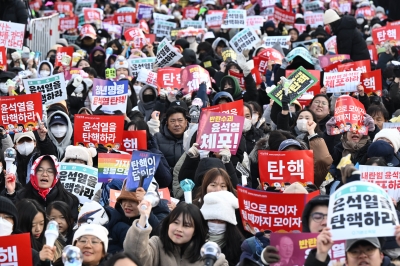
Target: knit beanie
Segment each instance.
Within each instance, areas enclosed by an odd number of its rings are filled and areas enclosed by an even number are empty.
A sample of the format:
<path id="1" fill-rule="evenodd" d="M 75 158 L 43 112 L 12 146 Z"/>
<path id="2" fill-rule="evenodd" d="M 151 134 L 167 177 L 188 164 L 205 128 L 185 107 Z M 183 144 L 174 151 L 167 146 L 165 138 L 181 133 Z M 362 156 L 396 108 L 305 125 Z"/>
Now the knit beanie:
<path id="1" fill-rule="evenodd" d="M 93 236 L 97 237 L 103 242 L 104 246 L 104 253 L 107 254 L 108 244 L 108 233 L 109 233 L 107 229 L 101 225 L 95 224 L 84 224 L 78 228 L 73 237 L 73 241 L 72 242 L 74 246 L 76 246 L 76 242 L 80 237 L 85 236 Z"/>
<path id="2" fill-rule="evenodd" d="M 14 227 L 12 228 L 16 228 L 18 227 L 18 223 L 17 216 L 18 218 L 17 210 L 15 206 L 11 200 L 5 197 L 1 196 L 0 197 L 0 213 L 11 215 L 14 222 Z"/>
<path id="3" fill-rule="evenodd" d="M 294 182 L 296 183 L 293 183 L 286 188 L 283 193 L 288 194 L 308 194 L 308 192 L 303 185 L 302 185 L 298 182 Z"/>
<path id="4" fill-rule="evenodd" d="M 323 16 L 323 21 L 325 26 L 326 25 L 336 21 L 340 19 L 340 18 L 336 11 L 332 9 L 327 9 L 329 10 L 326 10 Z"/>
<path id="5" fill-rule="evenodd" d="M 391 128 L 385 128 L 381 130 L 375 135 L 373 142 L 380 138 L 384 138 L 389 139 L 392 144 L 395 152 L 396 154 L 400 147 L 400 133 L 397 129 Z"/>
<path id="6" fill-rule="evenodd" d="M 209 193 L 204 196 L 204 204 L 200 210 L 203 215 L 205 220 L 219 220 L 224 221 L 231 224 L 236 225 L 237 223 L 235 212 L 235 209 L 239 208 L 238 200 L 231 192 L 227 191 L 219 191 L 217 192 L 213 192 Z"/>
<path id="7" fill-rule="evenodd" d="M 65 156 L 62 160 L 62 162 L 66 162 L 70 159 L 78 159 L 84 161 L 85 161 L 88 166 L 93 166 L 93 162 L 92 158 L 96 156 L 97 152 L 95 148 L 88 148 L 80 146 L 75 146 L 71 145 L 66 147 Z"/>

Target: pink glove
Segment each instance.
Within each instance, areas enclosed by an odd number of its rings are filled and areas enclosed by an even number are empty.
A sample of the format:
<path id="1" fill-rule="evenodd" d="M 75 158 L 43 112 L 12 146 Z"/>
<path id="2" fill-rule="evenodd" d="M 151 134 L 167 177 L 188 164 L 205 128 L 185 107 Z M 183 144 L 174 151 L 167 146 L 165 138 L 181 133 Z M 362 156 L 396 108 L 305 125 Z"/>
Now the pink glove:
<path id="1" fill-rule="evenodd" d="M 367 129 L 368 127 L 368 131 L 373 132 L 375 129 L 375 125 L 374 120 L 370 115 L 366 114 L 365 113 L 364 120 L 364 125 Z"/>
<path id="2" fill-rule="evenodd" d="M 335 117 L 331 117 L 327 123 L 326 124 L 326 131 L 328 135 L 332 135 L 331 134 L 333 130 L 333 129 L 336 125 Z"/>

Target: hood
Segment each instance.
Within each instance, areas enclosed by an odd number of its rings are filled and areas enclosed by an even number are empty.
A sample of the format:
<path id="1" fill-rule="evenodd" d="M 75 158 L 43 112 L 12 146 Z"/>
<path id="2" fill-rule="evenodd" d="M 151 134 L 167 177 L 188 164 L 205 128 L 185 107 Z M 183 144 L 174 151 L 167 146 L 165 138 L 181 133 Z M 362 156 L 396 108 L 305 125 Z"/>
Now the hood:
<path id="1" fill-rule="evenodd" d="M 335 29 L 333 29 L 335 34 L 336 34 L 342 29 L 355 29 L 357 27 L 357 23 L 356 19 L 352 16 L 350 16 L 346 15 L 341 18 L 339 25 L 336 30 L 335 32 Z"/>
<path id="2" fill-rule="evenodd" d="M 230 99 L 230 102 L 233 102 L 234 101 L 232 95 L 230 93 L 223 91 L 219 92 L 214 96 L 214 97 L 212 101 L 212 105 L 216 105 L 220 98 L 225 97 Z"/>
<path id="3" fill-rule="evenodd" d="M 306 205 L 303 211 L 302 218 L 302 223 L 303 227 L 302 232 L 310 232 L 309 223 L 309 217 L 312 209 L 316 206 L 327 206 L 328 208 L 329 202 L 329 195 L 318 195 L 310 200 Z"/>
<path id="4" fill-rule="evenodd" d="M 44 60 L 40 62 L 37 68 L 37 76 L 38 78 L 42 77 L 40 75 L 40 71 L 39 71 L 42 64 L 47 63 L 49 65 L 50 69 L 50 75 L 53 75 L 53 72 L 54 68 L 52 64 L 51 65 L 50 61 Z"/>
<path id="5" fill-rule="evenodd" d="M 230 47 L 229 43 L 225 38 L 219 37 L 212 43 L 212 48 L 215 52 L 217 47 L 217 46 L 220 41 L 223 41 L 226 45 L 226 47 Z"/>
<path id="6" fill-rule="evenodd" d="M 148 85 L 144 85 L 140 91 L 139 94 L 139 100 L 144 104 L 145 104 L 143 100 L 143 94 L 145 90 L 149 88 L 153 90 L 155 94 L 156 98 L 158 95 L 158 91 L 157 89 L 153 87 Z"/>
<path id="7" fill-rule="evenodd" d="M 89 56 L 89 61 L 91 65 L 93 62 L 93 56 L 96 51 L 101 51 L 105 54 L 103 55 L 106 55 L 104 48 L 102 48 L 101 46 L 97 46 L 93 48 Z"/>
<path id="8" fill-rule="evenodd" d="M 33 187 L 44 200 L 47 196 L 57 183 L 58 182 L 60 169 L 59 164 L 56 157 L 52 155 L 45 155 L 36 159 L 32 165 L 30 175 L 30 181 Z M 36 174 L 36 169 L 40 164 L 43 159 L 43 158 L 47 157 L 51 158 L 54 163 L 56 171 L 53 182 L 50 188 L 45 189 L 39 188 L 38 184 L 38 180 Z"/>
<path id="9" fill-rule="evenodd" d="M 227 170 L 226 169 L 223 163 L 220 159 L 216 158 L 209 157 L 207 158 L 201 159 L 196 170 L 194 179 L 195 185 L 196 187 L 200 187 L 202 184 L 204 175 L 205 175 L 207 171 L 213 168 L 221 168 L 225 170 Z"/>
<path id="10" fill-rule="evenodd" d="M 224 91 L 222 87 L 222 84 L 224 84 L 224 81 L 228 79 L 231 79 L 233 81 L 234 87 L 234 94 L 232 96 L 234 99 L 240 96 L 242 91 L 239 84 L 238 80 L 235 77 L 227 75 L 221 79 L 220 86 L 220 91 Z"/>
<path id="11" fill-rule="evenodd" d="M 57 149 L 58 155 L 57 157 L 61 160 L 63 158 L 65 150 L 67 146 L 71 145 L 71 140 L 73 132 L 73 127 L 69 117 L 68 116 L 65 112 L 61 111 L 56 111 L 50 115 L 47 120 L 47 125 L 49 125 L 51 120 L 54 115 L 60 115 L 65 117 L 68 123 L 67 128 L 67 132 L 63 140 L 59 143 L 51 132 L 50 128 L 49 127 L 48 134 L 48 135 L 50 139 L 53 143 Z"/>

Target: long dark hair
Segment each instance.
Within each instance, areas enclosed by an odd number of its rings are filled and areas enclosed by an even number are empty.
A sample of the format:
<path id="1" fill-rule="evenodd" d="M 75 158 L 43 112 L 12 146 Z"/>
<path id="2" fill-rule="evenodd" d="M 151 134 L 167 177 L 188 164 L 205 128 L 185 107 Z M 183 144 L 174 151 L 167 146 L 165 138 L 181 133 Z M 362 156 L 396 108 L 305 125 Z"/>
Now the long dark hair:
<path id="1" fill-rule="evenodd" d="M 244 237 L 240 231 L 237 226 L 229 223 L 226 223 L 226 230 L 224 234 L 224 239 L 226 244 L 222 250 L 222 251 L 226 257 L 230 265 L 235 265 L 239 262 L 241 253 L 241 245 L 245 238 Z"/>
<path id="2" fill-rule="evenodd" d="M 322 132 L 319 127 L 318 124 L 318 123 L 315 113 L 312 111 L 307 107 L 303 108 L 305 109 L 300 110 L 297 114 L 297 118 L 298 120 L 298 116 L 299 117 L 301 113 L 306 111 L 310 113 L 311 113 L 313 121 L 317 124 L 317 125 L 315 129 L 315 133 L 322 133 Z M 297 123 L 295 123 L 294 123 L 291 128 L 293 133 L 294 127 L 295 127 Z M 295 121 L 297 122 L 297 120 Z"/>
<path id="3" fill-rule="evenodd" d="M 172 255 L 177 248 L 177 245 L 172 242 L 168 235 L 169 226 L 182 214 L 183 223 L 187 223 L 194 228 L 194 232 L 192 237 L 190 241 L 182 246 L 182 251 L 184 251 L 188 254 L 187 258 L 193 263 L 201 259 L 200 255 L 200 251 L 201 247 L 205 242 L 208 231 L 208 226 L 199 208 L 193 204 L 189 204 L 182 202 L 164 219 L 161 225 L 159 238 L 163 245 L 164 249 L 167 254 Z"/>
<path id="4" fill-rule="evenodd" d="M 55 202 L 50 203 L 46 210 L 47 216 L 50 218 L 51 211 L 54 209 L 60 212 L 66 221 L 68 227 L 65 235 L 67 240 L 65 244 L 71 244 L 72 242 L 73 234 L 74 218 L 73 218 L 71 210 L 68 204 L 62 201 L 53 201 Z"/>
<path id="5" fill-rule="evenodd" d="M 124 259 L 126 258 L 130 260 L 135 263 L 136 263 L 132 257 L 128 254 L 124 252 L 119 252 L 121 253 L 117 253 L 110 258 L 107 262 L 105 266 L 114 266 L 116 262 L 122 259 Z"/>

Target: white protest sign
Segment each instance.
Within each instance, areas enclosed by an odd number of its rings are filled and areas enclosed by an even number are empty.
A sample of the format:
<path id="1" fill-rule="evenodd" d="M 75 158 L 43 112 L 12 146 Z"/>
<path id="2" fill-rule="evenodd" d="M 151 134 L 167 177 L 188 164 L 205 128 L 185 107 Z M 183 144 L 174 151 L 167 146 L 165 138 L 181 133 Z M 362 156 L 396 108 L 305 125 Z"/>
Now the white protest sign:
<path id="1" fill-rule="evenodd" d="M 361 72 L 359 71 L 345 71 L 347 72 L 326 73 L 324 74 L 324 78 L 323 83 L 326 88 L 328 93 L 343 92 L 352 92 L 357 91 L 357 87 L 360 83 Z"/>
<path id="2" fill-rule="evenodd" d="M 317 28 L 320 24 L 322 26 L 324 25 L 323 20 L 323 13 L 305 13 L 304 16 L 305 24 L 309 25 L 313 28 Z"/>
<path id="3" fill-rule="evenodd" d="M 251 28 L 247 27 L 239 32 L 231 39 L 229 43 L 233 50 L 238 53 L 242 53 L 244 49 L 250 49 L 258 43 L 260 42 L 260 40 L 258 36 L 255 32 L 253 28 Z"/>
<path id="4" fill-rule="evenodd" d="M 247 16 L 246 23 L 248 28 L 249 27 L 250 27 L 258 29 L 261 27 L 263 27 L 264 19 L 262 16 Z"/>
<path id="5" fill-rule="evenodd" d="M 282 48 L 289 48 L 288 42 L 290 41 L 290 36 L 268 36 L 265 41 L 265 46 L 268 47 L 273 47 L 275 43 L 279 43 Z"/>
<path id="6" fill-rule="evenodd" d="M 145 69 L 152 70 L 153 68 L 153 66 L 156 60 L 156 57 L 148 57 L 146 58 L 140 58 L 128 59 L 128 61 L 130 65 L 131 71 L 133 76 L 137 76 L 139 72 L 139 70 L 143 68 Z"/>
<path id="7" fill-rule="evenodd" d="M 323 3 L 320 1 L 314 1 L 312 2 L 308 1 L 306 2 L 307 1 L 303 2 L 303 6 L 305 10 L 305 11 L 309 11 L 314 12 L 319 10 L 323 7 Z"/>
<path id="8" fill-rule="evenodd" d="M 400 133 L 400 123 L 396 123 L 387 122 L 383 123 L 383 128 L 392 128 L 397 129 Z"/>
<path id="9" fill-rule="evenodd" d="M 32 79 L 23 79 L 25 90 L 27 94 L 41 92 L 42 98 L 42 103 L 47 106 L 61 101 L 67 99 L 67 95 L 64 74 L 58 74 L 42 78 Z"/>
<path id="10" fill-rule="evenodd" d="M 163 20 L 165 21 L 169 19 L 174 19 L 174 16 L 170 15 L 168 15 L 157 13 L 153 13 L 153 17 L 154 21 L 159 21 Z"/>
<path id="11" fill-rule="evenodd" d="M 220 27 L 223 23 L 223 12 L 218 12 L 220 13 L 206 14 L 206 21 L 207 27 Z"/>
<path id="12" fill-rule="evenodd" d="M 325 48 L 329 51 L 336 52 L 337 48 L 336 49 L 337 45 L 337 41 L 336 40 L 337 36 L 336 35 L 331 37 L 326 41 L 324 43 Z"/>
<path id="13" fill-rule="evenodd" d="M 395 227 L 398 223 L 397 213 L 390 197 L 383 189 L 375 184 L 359 181 L 355 181 L 346 184 L 341 187 L 332 194 L 329 202 L 327 227 L 331 228 L 332 240 L 343 240 L 372 237 L 394 236 Z"/>
<path id="14" fill-rule="evenodd" d="M 189 20 L 182 20 L 180 26 L 181 24 L 181 28 L 183 28 L 192 27 L 196 29 L 200 29 L 205 28 L 205 21 Z"/>
<path id="15" fill-rule="evenodd" d="M 229 9 L 226 17 L 223 24 L 222 23 L 221 28 L 225 29 L 230 28 L 246 28 L 246 10 L 234 9 Z"/>
<path id="16" fill-rule="evenodd" d="M 157 88 L 157 73 L 151 71 L 146 69 L 140 69 L 138 74 L 137 81 L 144 83 L 151 86 L 155 88 Z"/>
<path id="17" fill-rule="evenodd" d="M 183 57 L 182 54 L 178 53 L 177 51 L 170 43 L 165 37 L 159 45 L 156 57 L 156 63 L 159 68 L 172 65 Z"/>
<path id="18" fill-rule="evenodd" d="M 172 29 L 176 28 L 176 23 L 171 22 L 162 20 L 158 20 L 160 21 L 155 21 L 154 26 L 154 34 L 158 37 L 162 37 L 167 36 L 165 37 L 170 37 L 171 31 Z"/>
<path id="19" fill-rule="evenodd" d="M 82 12 L 84 7 L 85 8 L 93 8 L 96 1 L 97 0 L 77 0 L 75 8 L 75 12 L 74 12 L 76 15 L 80 15 Z"/>
<path id="20" fill-rule="evenodd" d="M 4 47 L 14 49 L 22 49 L 25 33 L 25 26 L 24 24 L 14 23 L 10 22 L 0 21 L 0 47 Z M 2 10 L 3 13 L 6 10 Z"/>
<path id="21" fill-rule="evenodd" d="M 272 7 L 275 5 L 276 1 L 277 0 L 261 0 L 259 4 L 260 4 L 261 8 Z"/>
<path id="22" fill-rule="evenodd" d="M 339 6 L 339 11 L 342 13 L 346 13 L 346 12 L 350 13 L 351 11 L 351 4 L 350 2 L 346 2 L 344 3 L 340 3 Z"/>

